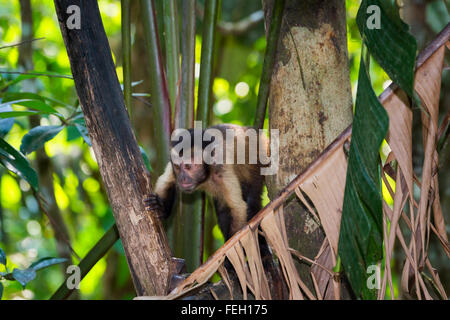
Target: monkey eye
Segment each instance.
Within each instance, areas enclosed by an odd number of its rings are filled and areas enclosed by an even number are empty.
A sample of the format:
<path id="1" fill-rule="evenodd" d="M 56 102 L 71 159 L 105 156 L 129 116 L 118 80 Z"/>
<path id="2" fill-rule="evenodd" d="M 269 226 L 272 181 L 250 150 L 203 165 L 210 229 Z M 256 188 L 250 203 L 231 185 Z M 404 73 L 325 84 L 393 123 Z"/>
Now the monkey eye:
<path id="1" fill-rule="evenodd" d="M 184 167 L 184 169 L 189 170 L 191 169 L 191 164 L 185 164 Z"/>

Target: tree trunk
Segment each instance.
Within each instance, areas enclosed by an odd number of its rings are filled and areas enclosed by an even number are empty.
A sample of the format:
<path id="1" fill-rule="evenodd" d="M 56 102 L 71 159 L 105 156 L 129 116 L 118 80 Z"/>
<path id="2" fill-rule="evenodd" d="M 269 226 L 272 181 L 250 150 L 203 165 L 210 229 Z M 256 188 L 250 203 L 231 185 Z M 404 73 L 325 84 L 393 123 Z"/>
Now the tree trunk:
<path id="1" fill-rule="evenodd" d="M 55 7 L 68 54 L 80 103 L 82 107 L 93 148 L 118 228 L 137 295 L 166 295 L 171 267 L 171 253 L 160 221 L 151 213 L 145 211 L 143 199 L 150 190 L 150 176 L 146 170 L 134 135 L 132 130 L 112 58 L 110 49 L 102 23 L 97 1 L 55 0 Z M 79 9 L 81 23 L 80 28 L 73 28 L 75 18 Z M 75 11 L 68 10 L 70 5 Z"/>
<path id="2" fill-rule="evenodd" d="M 269 196 L 272 199 L 298 174 L 306 168 L 352 121 L 352 101 L 347 46 L 345 2 L 341 0 L 302 1 L 288 0 L 286 2 L 274 69 L 271 81 L 269 103 L 269 122 L 270 130 L 279 129 L 279 168 L 277 174 L 266 178 Z M 324 233 L 321 227 L 297 200 L 292 200 L 284 209 L 290 247 L 299 251 L 305 256 L 314 259 L 324 240 Z M 297 268 L 302 279 L 312 288 L 309 265 L 297 264 Z M 274 0 L 265 0 L 264 6 L 267 27 L 269 24 Z"/>

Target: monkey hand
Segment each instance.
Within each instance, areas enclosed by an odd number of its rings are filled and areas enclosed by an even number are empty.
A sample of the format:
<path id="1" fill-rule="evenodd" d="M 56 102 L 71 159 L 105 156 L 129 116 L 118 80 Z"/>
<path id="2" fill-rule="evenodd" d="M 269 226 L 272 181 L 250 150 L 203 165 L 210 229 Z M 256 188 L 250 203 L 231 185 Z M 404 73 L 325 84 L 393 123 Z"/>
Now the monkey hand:
<path id="1" fill-rule="evenodd" d="M 165 210 L 164 205 L 160 197 L 155 193 L 150 193 L 144 200 L 145 208 L 148 210 L 153 211 L 156 215 L 160 219 L 165 217 Z"/>

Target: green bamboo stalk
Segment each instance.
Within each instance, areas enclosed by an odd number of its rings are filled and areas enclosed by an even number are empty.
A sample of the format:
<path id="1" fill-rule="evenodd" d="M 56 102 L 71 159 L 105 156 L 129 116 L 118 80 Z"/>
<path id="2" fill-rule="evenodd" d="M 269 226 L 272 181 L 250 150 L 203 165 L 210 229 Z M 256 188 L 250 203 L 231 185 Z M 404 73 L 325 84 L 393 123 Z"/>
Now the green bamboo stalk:
<path id="1" fill-rule="evenodd" d="M 217 222 L 217 218 L 215 212 L 214 204 L 212 198 L 209 196 L 206 197 L 205 215 L 205 219 L 204 224 L 205 226 L 203 246 L 203 263 L 224 243 L 222 241 L 221 243 L 213 236 L 213 229 Z"/>
<path id="2" fill-rule="evenodd" d="M 212 87 L 214 72 L 214 58 L 216 34 L 216 28 L 219 12 L 220 4 L 220 0 L 205 0 L 205 10 L 203 24 L 202 40 L 200 73 L 198 93 L 198 102 L 196 119 L 202 122 L 202 127 L 205 128 L 209 125 L 209 109 L 212 93 Z M 202 247 L 196 253 L 200 255 L 197 261 L 201 262 L 203 259 L 204 232 L 202 232 L 202 226 L 205 226 L 204 220 L 205 216 L 204 212 L 205 208 L 205 196 L 199 193 L 198 193 L 195 200 L 196 208 L 196 215 L 192 219 L 199 232 L 195 235 L 199 240 L 198 246 Z"/>
<path id="3" fill-rule="evenodd" d="M 179 68 L 180 70 L 179 61 L 179 47 L 177 29 L 177 20 L 178 22 L 176 7 L 176 0 L 166 0 L 162 2 L 163 7 L 164 27 L 164 36 L 166 53 L 167 75 L 168 85 L 170 100 L 173 112 L 177 97 L 178 90 Z"/>
<path id="4" fill-rule="evenodd" d="M 103 236 L 97 243 L 80 262 L 78 266 L 80 269 L 80 282 L 87 274 L 95 265 L 108 251 L 114 244 L 119 238 L 119 233 L 116 225 L 114 224 Z M 49 300 L 63 300 L 68 298 L 75 289 L 69 289 L 67 285 L 67 279 L 71 276 L 69 275 L 58 289 L 52 296 Z"/>
<path id="5" fill-rule="evenodd" d="M 177 128 L 192 128 L 194 123 L 195 95 L 195 35 L 196 31 L 195 0 L 182 1 L 182 8 L 183 16 L 182 20 L 181 39 L 182 61 L 181 65 L 182 71 L 181 76 L 180 99 L 179 111 L 175 120 Z M 196 192 L 192 194 L 179 194 L 179 199 L 176 216 L 173 222 L 174 240 L 174 244 L 173 249 L 175 256 L 179 256 L 185 259 L 188 273 L 194 270 L 199 266 L 199 254 L 201 251 L 201 215 L 202 209 L 201 192 Z"/>
<path id="6" fill-rule="evenodd" d="M 123 65 L 123 82 L 125 103 L 129 113 L 131 120 L 132 118 L 132 90 L 131 67 L 131 33 L 130 22 L 131 18 L 130 9 L 130 0 L 121 0 L 121 21 L 122 43 Z"/>
<path id="7" fill-rule="evenodd" d="M 201 63 L 198 93 L 197 120 L 202 121 L 202 126 L 205 128 L 208 122 L 208 109 L 210 97 L 210 92 L 212 85 L 214 54 L 214 50 L 215 30 L 217 22 L 217 18 L 220 5 L 219 0 L 206 0 L 205 5 L 204 22 L 202 36 Z"/>
<path id="8" fill-rule="evenodd" d="M 267 43 L 259 89 L 254 127 L 259 129 L 263 128 L 265 119 L 267 102 L 269 95 L 271 78 L 275 60 L 278 41 L 279 39 L 285 2 L 285 0 L 276 0 L 273 7 L 271 21 L 267 38 Z"/>
<path id="9" fill-rule="evenodd" d="M 180 104 L 180 108 L 176 125 L 177 128 L 189 128 L 193 127 L 195 107 L 195 41 L 196 29 L 195 0 L 186 0 L 182 2 L 182 10 L 183 14 L 182 23 L 182 29 L 181 48 L 182 54 L 181 69 Z"/>
<path id="10" fill-rule="evenodd" d="M 166 82 L 166 78 L 162 62 L 158 34 L 154 5 L 153 0 L 141 0 L 141 7 L 147 53 L 147 64 L 149 69 L 151 98 L 153 113 L 153 125 L 155 130 L 157 157 L 157 173 L 161 174 L 169 160 L 170 152 L 171 118 L 171 113 L 170 100 Z"/>
<path id="11" fill-rule="evenodd" d="M 198 93 L 198 101 L 196 119 L 202 122 L 202 127 L 205 128 L 210 124 L 210 106 L 212 99 L 212 88 L 214 73 L 214 59 L 216 35 L 216 29 L 220 5 L 220 0 L 205 0 L 205 9 L 203 23 L 201 59 L 200 73 Z M 206 201 L 201 201 L 204 199 L 204 195 L 200 195 L 196 200 L 197 208 L 196 222 L 198 223 L 200 244 L 199 245 L 203 247 L 199 250 L 199 262 L 203 261 L 204 247 L 204 242 L 210 238 L 205 235 L 210 233 L 211 230 L 205 229 L 203 233 L 200 227 L 206 228 L 205 219 L 206 215 L 212 212 L 206 212 L 207 207 L 205 207 Z"/>

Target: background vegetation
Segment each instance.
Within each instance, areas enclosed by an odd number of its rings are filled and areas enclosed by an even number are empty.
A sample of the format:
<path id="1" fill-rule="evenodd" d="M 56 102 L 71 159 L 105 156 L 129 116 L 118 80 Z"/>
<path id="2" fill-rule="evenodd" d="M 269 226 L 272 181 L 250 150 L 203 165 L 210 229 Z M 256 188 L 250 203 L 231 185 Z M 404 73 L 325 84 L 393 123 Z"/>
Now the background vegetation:
<path id="1" fill-rule="evenodd" d="M 4 47 L 21 41 L 22 33 L 19 1 L 0 0 L 0 71 L 22 71 L 52 74 L 53 76 L 32 76 L 37 93 L 46 104 L 57 110 L 61 117 L 42 113 L 40 120 L 41 125 L 63 126 L 54 138 L 45 144 L 45 152 L 51 160 L 54 193 L 57 205 L 69 234 L 74 262 L 78 262 L 77 256 L 84 257 L 114 222 L 94 156 L 85 140 L 82 124 L 73 117 L 79 108 L 68 59 L 56 17 L 53 0 L 32 1 L 34 38 L 44 38 L 33 42 L 33 70 L 24 70 L 19 61 L 19 46 Z M 217 32 L 213 90 L 213 123 L 225 122 L 246 125 L 253 125 L 259 83 L 266 44 L 263 20 L 240 36 Z M 0 247 L 7 255 L 7 266 L 0 265 L 0 273 L 17 268 L 26 268 L 41 257 L 58 257 L 55 231 L 36 197 L 31 185 L 13 173 L 0 166 Z M 100 260 L 80 284 L 80 299 L 106 299 L 110 298 L 127 299 L 135 296 L 122 246 L 119 240 L 105 257 Z M 19 282 L 0 280 L 4 288 L 3 299 L 47 299 L 57 290 L 64 278 L 64 270 L 59 266 L 52 266 L 37 273 L 36 278 L 23 288 Z M 132 91 L 143 94 L 134 96 L 135 105 L 132 114 L 132 119 L 138 140 L 149 157 L 152 167 L 156 167 L 156 154 L 153 148 L 153 133 L 148 123 L 152 115 L 147 96 L 148 77 L 140 77 L 139 72 L 132 72 L 132 80 L 137 82 Z M 115 61 L 117 74 L 121 83 L 123 79 L 121 35 L 121 3 L 117 0 L 98 0 L 100 9 Z M 353 97 L 356 93 L 361 47 L 361 40 L 356 23 L 356 15 L 360 1 L 347 0 L 348 45 Z M 419 47 L 423 47 L 429 39 L 448 23 L 449 17 L 444 1 L 427 1 L 423 26 L 414 33 L 418 38 Z M 261 9 L 261 1 L 250 1 L 222 0 L 219 21 L 238 21 Z M 143 45 L 141 21 L 136 8 L 132 6 L 132 18 L 133 70 L 141 68 L 147 63 L 139 54 Z M 18 74 L 0 73 L 0 99 L 11 98 L 11 94 L 27 92 L 27 81 L 22 81 Z M 19 150 L 25 136 L 31 128 L 29 116 L 14 117 L 14 124 L 4 138 L 10 145 Z M 391 81 L 374 60 L 370 65 L 371 81 L 376 94 L 380 94 Z M 195 79 L 197 86 L 200 69 L 201 37 L 202 24 L 199 18 L 197 22 Z M 217 225 L 211 229 L 214 243 L 205 250 L 204 259 L 224 242 Z M 156 1 L 161 44 L 165 43 L 161 1 Z M 36 168 L 36 152 L 31 152 L 27 157 Z M 444 78 L 444 85 L 449 86 L 448 73 Z M 26 99 L 25 95 L 17 95 L 15 99 Z M 14 106 L 15 111 L 24 110 L 19 106 Z M 65 75 L 70 77 L 58 77 L 53 75 Z M 442 192 L 448 196 L 449 190 Z M 442 97 L 444 102 L 449 97 Z"/>

